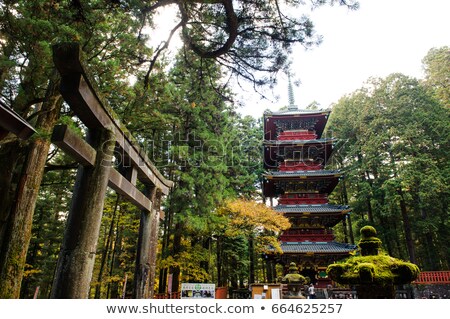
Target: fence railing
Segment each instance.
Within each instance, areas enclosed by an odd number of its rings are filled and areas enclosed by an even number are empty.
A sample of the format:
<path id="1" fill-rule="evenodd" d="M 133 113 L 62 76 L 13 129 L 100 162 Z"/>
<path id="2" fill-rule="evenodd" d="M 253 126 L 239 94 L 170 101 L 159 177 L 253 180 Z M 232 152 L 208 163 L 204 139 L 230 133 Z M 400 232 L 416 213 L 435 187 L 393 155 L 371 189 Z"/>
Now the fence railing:
<path id="1" fill-rule="evenodd" d="M 164 293 L 156 294 L 154 295 L 154 299 L 180 299 L 180 292 L 174 292 L 172 293 Z"/>
<path id="2" fill-rule="evenodd" d="M 416 284 L 450 284 L 450 271 L 426 271 L 420 273 L 418 279 L 412 283 Z"/>

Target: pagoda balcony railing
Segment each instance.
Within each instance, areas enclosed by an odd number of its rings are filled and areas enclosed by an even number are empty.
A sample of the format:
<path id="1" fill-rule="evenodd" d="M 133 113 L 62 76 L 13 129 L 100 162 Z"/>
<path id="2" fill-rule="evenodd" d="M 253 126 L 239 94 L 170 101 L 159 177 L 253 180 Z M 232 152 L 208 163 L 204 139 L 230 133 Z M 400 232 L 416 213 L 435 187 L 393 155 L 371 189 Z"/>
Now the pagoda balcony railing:
<path id="1" fill-rule="evenodd" d="M 291 163 L 302 163 L 307 166 L 324 165 L 324 152 L 316 152 L 314 157 L 309 154 L 305 154 L 297 153 L 293 154 L 293 152 L 285 152 L 282 150 L 278 150 L 275 154 L 276 158 L 274 159 L 281 163 L 288 162 L 287 166 L 295 165 Z"/>
<path id="2" fill-rule="evenodd" d="M 332 235 L 333 233 L 332 229 L 305 229 L 303 228 L 299 229 L 292 228 L 283 232 L 283 235 Z"/>
<path id="3" fill-rule="evenodd" d="M 280 241 L 285 242 L 329 242 L 334 240 L 335 236 L 331 234 L 321 234 L 323 235 L 315 234 L 305 234 L 301 235 L 289 234 L 284 234 L 279 237 Z"/>
<path id="4" fill-rule="evenodd" d="M 416 284 L 450 284 L 450 271 L 426 271 L 420 273 L 418 279 L 412 283 Z"/>
<path id="5" fill-rule="evenodd" d="M 301 134 L 297 135 L 289 135 L 291 136 L 282 135 L 278 136 L 278 140 L 313 140 L 317 139 L 317 135 L 315 134 Z"/>
<path id="6" fill-rule="evenodd" d="M 301 130 L 297 130 L 299 131 L 293 130 L 295 131 L 286 131 L 280 132 L 277 139 L 280 140 L 304 140 L 317 139 L 317 134 L 313 131 Z"/>
<path id="7" fill-rule="evenodd" d="M 281 171 L 288 171 L 309 170 L 319 170 L 323 169 L 323 165 L 321 164 L 312 163 L 308 162 L 304 162 L 298 161 L 300 162 L 282 162 L 279 167 L 280 172 Z"/>
<path id="8" fill-rule="evenodd" d="M 312 193 L 303 194 L 301 193 L 292 193 L 290 194 L 284 194 L 280 196 L 280 199 L 322 199 L 327 199 L 327 195 L 326 194 Z"/>
<path id="9" fill-rule="evenodd" d="M 316 204 L 327 204 L 329 199 L 325 198 L 279 198 L 278 203 L 284 205 L 300 205 L 305 204 L 309 205 Z"/>

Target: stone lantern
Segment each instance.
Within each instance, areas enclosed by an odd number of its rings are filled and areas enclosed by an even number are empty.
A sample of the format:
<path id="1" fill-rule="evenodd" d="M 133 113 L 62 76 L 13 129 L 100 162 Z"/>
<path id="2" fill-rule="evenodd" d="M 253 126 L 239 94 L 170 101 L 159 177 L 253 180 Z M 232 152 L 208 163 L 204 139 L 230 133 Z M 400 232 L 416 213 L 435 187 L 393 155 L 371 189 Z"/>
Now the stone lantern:
<path id="1" fill-rule="evenodd" d="M 359 299 L 391 299 L 395 298 L 395 285 L 401 285 L 409 283 L 415 280 L 418 276 L 420 271 L 418 267 L 414 264 L 397 259 L 384 254 L 380 253 L 381 245 L 381 240 L 376 237 L 377 233 L 374 227 L 370 226 L 366 226 L 360 229 L 361 239 L 358 245 L 362 255 L 351 257 L 344 262 L 329 265 L 327 269 L 327 273 L 330 278 L 337 283 L 355 286 Z"/>

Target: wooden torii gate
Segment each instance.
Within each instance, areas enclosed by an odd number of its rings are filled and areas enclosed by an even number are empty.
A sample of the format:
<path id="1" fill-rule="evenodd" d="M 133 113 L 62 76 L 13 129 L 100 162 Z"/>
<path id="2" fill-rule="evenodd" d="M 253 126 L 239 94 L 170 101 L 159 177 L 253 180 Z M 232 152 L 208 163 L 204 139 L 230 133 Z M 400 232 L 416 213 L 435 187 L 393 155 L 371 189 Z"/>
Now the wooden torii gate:
<path id="1" fill-rule="evenodd" d="M 60 253 L 51 295 L 52 298 L 87 298 L 92 275 L 106 190 L 108 186 L 141 209 L 141 214 L 133 294 L 134 298 L 152 298 L 155 275 L 157 236 L 161 195 L 167 195 L 174 183 L 165 179 L 140 148 L 106 102 L 95 89 L 95 82 L 90 77 L 82 61 L 79 43 L 65 43 L 54 46 L 53 51 L 54 62 L 61 76 L 60 92 L 71 108 L 88 129 L 85 140 L 79 136 L 67 126 L 56 126 L 51 141 L 79 163 L 75 186 L 62 247 Z M 120 162 L 117 170 L 112 163 L 113 155 L 119 158 Z M 142 193 L 136 186 L 137 179 L 146 187 Z"/>
<path id="2" fill-rule="evenodd" d="M 7 107 L 0 103 L 0 140 L 7 136 L 8 132 L 10 132 L 22 139 L 27 139 L 37 131 L 13 110 Z"/>

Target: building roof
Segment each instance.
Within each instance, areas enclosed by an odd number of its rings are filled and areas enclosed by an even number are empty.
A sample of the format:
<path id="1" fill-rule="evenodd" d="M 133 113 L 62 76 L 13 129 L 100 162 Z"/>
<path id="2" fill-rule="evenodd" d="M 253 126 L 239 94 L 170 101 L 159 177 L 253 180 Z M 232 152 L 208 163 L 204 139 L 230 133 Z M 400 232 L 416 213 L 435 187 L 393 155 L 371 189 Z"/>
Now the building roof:
<path id="1" fill-rule="evenodd" d="M 328 109 L 324 110 L 322 109 L 318 110 L 304 109 L 299 109 L 295 106 L 289 106 L 288 109 L 283 110 L 279 111 L 269 112 L 265 113 L 266 116 L 291 115 L 297 115 L 301 114 L 303 115 L 316 114 L 329 113 L 332 111 Z"/>
<path id="2" fill-rule="evenodd" d="M 313 204 L 309 205 L 301 204 L 296 205 L 278 205 L 274 207 L 274 210 L 285 213 L 334 213 L 347 212 L 351 211 L 350 207 L 346 205 L 342 205 L 320 204 Z"/>
<path id="3" fill-rule="evenodd" d="M 332 175 L 333 176 L 341 176 L 342 174 L 340 170 L 315 170 L 305 171 L 299 170 L 301 171 L 272 171 L 266 172 L 263 176 L 268 178 L 277 177 L 323 177 Z"/>
<path id="4" fill-rule="evenodd" d="M 325 253 L 323 254 L 332 253 L 348 253 L 357 249 L 356 245 L 334 242 L 281 242 L 281 248 L 284 253 L 297 253 L 295 254 L 302 253 L 319 253 L 317 254 Z"/>

